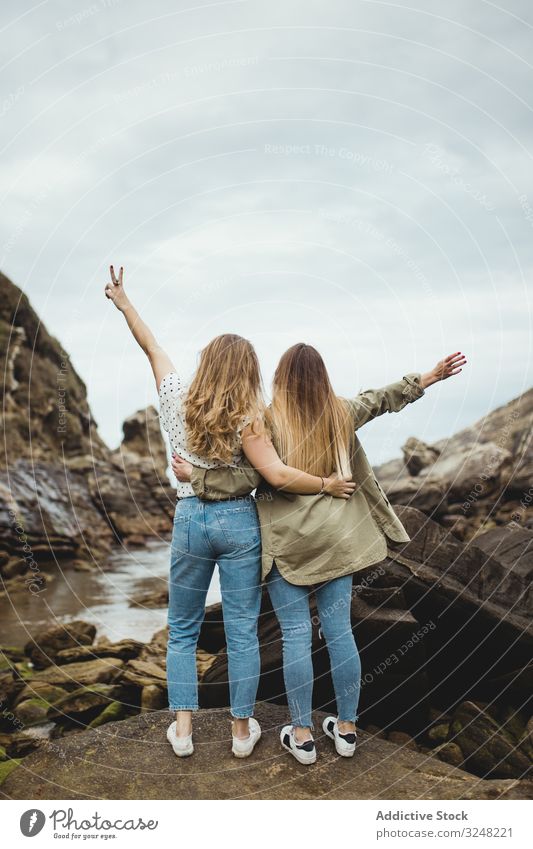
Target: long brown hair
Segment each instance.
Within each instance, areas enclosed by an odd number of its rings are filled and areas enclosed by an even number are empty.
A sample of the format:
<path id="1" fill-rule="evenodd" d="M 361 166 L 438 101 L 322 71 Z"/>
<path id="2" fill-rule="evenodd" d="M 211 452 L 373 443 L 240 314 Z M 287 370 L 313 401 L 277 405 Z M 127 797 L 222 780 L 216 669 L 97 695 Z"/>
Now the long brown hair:
<path id="1" fill-rule="evenodd" d="M 280 359 L 273 381 L 273 398 L 269 417 L 275 433 L 280 455 L 284 462 L 312 474 L 325 476 L 336 473 L 340 476 L 350 476 L 349 458 L 350 444 L 353 427 L 347 404 L 334 393 L 325 364 L 319 352 L 312 346 L 299 342 L 287 350 Z"/>
<path id="2" fill-rule="evenodd" d="M 185 421 L 187 429 L 187 448 L 205 459 L 231 462 L 238 445 L 238 431 L 247 417 L 255 420 L 258 415 L 262 415 L 264 409 L 260 369 L 256 353 L 251 343 L 242 337 L 234 334 L 224 334 L 214 338 L 201 352 L 199 365 L 185 400 Z"/>

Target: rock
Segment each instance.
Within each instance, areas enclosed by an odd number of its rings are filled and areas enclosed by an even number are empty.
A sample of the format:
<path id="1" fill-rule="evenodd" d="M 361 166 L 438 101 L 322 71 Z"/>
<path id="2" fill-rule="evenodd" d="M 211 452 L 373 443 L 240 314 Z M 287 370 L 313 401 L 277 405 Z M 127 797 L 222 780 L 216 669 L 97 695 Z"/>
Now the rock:
<path id="1" fill-rule="evenodd" d="M 198 744 L 192 757 L 180 759 L 175 757 L 165 737 L 169 721 L 168 710 L 145 714 L 54 741 L 55 752 L 45 744 L 25 761 L 24 770 L 15 769 L 4 783 L 2 790 L 8 799 L 223 799 L 467 799 L 528 798 L 533 783 L 527 781 L 481 780 L 437 760 L 361 732 L 355 760 L 339 758 L 328 740 L 319 742 L 320 765 L 313 769 L 304 768 L 282 750 L 279 743 L 279 728 L 287 719 L 286 709 L 272 705 L 258 704 L 256 713 L 263 730 L 262 738 L 251 759 L 237 761 L 231 754 L 229 714 L 218 711 L 201 711 L 195 719 L 195 733 Z M 325 714 L 317 714 L 315 718 L 319 728 Z M 202 740 L 209 740 L 209 745 L 199 745 Z"/>
<path id="2" fill-rule="evenodd" d="M 25 574 L 28 570 L 28 565 L 24 559 L 15 556 L 7 559 L 0 569 L 0 572 L 4 579 L 8 579 Z"/>
<path id="3" fill-rule="evenodd" d="M 419 750 L 416 741 L 409 735 L 404 732 L 398 731 L 391 731 L 388 735 L 388 740 L 393 743 L 401 747 L 407 747 L 415 750 Z"/>
<path id="4" fill-rule="evenodd" d="M 432 685 L 432 700 L 438 703 L 442 710 L 468 698 L 493 699 L 495 693 L 505 693 L 505 701 L 525 706 L 533 691 L 533 667 L 528 666 L 533 653 L 533 635 L 530 628 L 530 602 L 527 587 L 531 567 L 527 542 L 523 542 L 523 557 L 516 557 L 512 571 L 495 550 L 490 556 L 471 540 L 463 545 L 436 523 L 411 508 L 397 506 L 396 511 L 411 537 L 411 541 L 405 544 L 389 544 L 389 558 L 382 565 L 388 577 L 394 575 L 402 585 L 408 608 L 418 622 L 429 624 L 430 630 L 423 640 L 428 659 L 426 670 Z"/>
<path id="5" fill-rule="evenodd" d="M 158 412 L 152 405 L 145 409 L 137 411 L 123 422 L 123 439 L 120 447 L 114 456 L 116 460 L 117 454 L 123 456 L 127 455 L 127 464 L 136 465 L 137 474 L 141 476 L 145 473 L 139 465 L 139 460 L 151 461 L 153 470 L 161 477 L 165 477 L 168 461 L 166 447 L 161 437 Z"/>
<path id="6" fill-rule="evenodd" d="M 20 763 L 20 759 L 9 759 L 0 763 L 0 785 L 2 785 L 5 780 L 9 775 Z"/>
<path id="7" fill-rule="evenodd" d="M 28 735 L 22 731 L 17 731 L 3 738 L 3 744 L 10 758 L 24 758 L 38 749 L 42 741 L 37 738 Z"/>
<path id="8" fill-rule="evenodd" d="M 385 740 L 387 739 L 387 735 L 382 729 L 377 726 L 372 724 L 368 724 L 365 728 L 366 733 L 372 736 L 376 736 L 380 738 Z"/>
<path id="9" fill-rule="evenodd" d="M 141 687 L 157 684 L 162 685 L 166 690 L 166 671 L 163 667 L 152 662 L 140 660 L 130 660 L 124 667 L 120 676 L 120 681 L 131 683 Z"/>
<path id="10" fill-rule="evenodd" d="M 516 742 L 504 729 L 500 728 L 496 721 L 472 702 L 463 702 L 454 713 L 449 732 L 449 741 L 459 745 L 464 756 L 464 766 L 474 773 L 483 777 L 521 778 L 529 774 L 532 768 L 532 762 L 518 747 Z"/>
<path id="11" fill-rule="evenodd" d="M 121 674 L 124 661 L 119 658 L 113 657 L 109 658 L 100 658 L 90 661 L 69 664 L 61 666 L 52 666 L 36 673 L 32 680 L 61 686 L 70 691 L 77 689 L 82 685 L 91 685 L 97 683 L 113 683 Z"/>
<path id="12" fill-rule="evenodd" d="M 22 701 L 33 698 L 38 698 L 50 705 L 65 695 L 65 690 L 60 687 L 52 685 L 46 682 L 40 681 L 34 679 L 29 683 L 24 685 L 14 702 L 15 706 Z"/>
<path id="13" fill-rule="evenodd" d="M 167 696 L 166 689 L 154 684 L 143 686 L 141 693 L 141 713 L 163 709 L 167 704 Z"/>
<path id="14" fill-rule="evenodd" d="M 533 531 L 525 528 L 507 526 L 496 528 L 476 535 L 472 541 L 474 545 L 484 553 L 490 562 L 497 563 L 500 580 L 494 576 L 490 586 L 491 596 L 495 603 L 508 604 L 512 598 L 514 604 L 525 613 L 533 609 Z M 500 581 L 505 576 L 505 581 Z"/>
<path id="15" fill-rule="evenodd" d="M 521 747 L 533 763 L 533 717 L 531 717 L 528 722 L 526 726 L 525 730 L 522 736 L 519 741 Z"/>
<path id="16" fill-rule="evenodd" d="M 55 721 L 59 721 L 63 719 L 78 719 L 88 721 L 101 711 L 102 707 L 106 707 L 122 693 L 121 688 L 115 685 L 101 684 L 95 684 L 88 687 L 83 687 L 66 694 L 47 709 L 47 719 Z"/>
<path id="17" fill-rule="evenodd" d="M 416 438 L 411 436 L 402 447 L 405 465 L 410 475 L 415 476 L 423 469 L 433 465 L 440 455 L 441 451 Z"/>
<path id="18" fill-rule="evenodd" d="M 533 388 L 524 393 L 453 436 L 429 446 L 413 437 L 407 441 L 403 449 L 404 459 L 395 459 L 373 468 L 392 503 L 420 509 L 433 518 L 442 521 L 446 515 L 456 513 L 456 521 L 448 526 L 462 539 L 469 539 L 487 523 L 494 527 L 510 524 L 527 528 L 528 516 L 527 506 L 532 502 L 531 482 L 533 478 L 533 442 L 530 437 L 531 419 L 533 412 Z"/>
<path id="19" fill-rule="evenodd" d="M 16 717 L 25 726 L 32 725 L 46 720 L 48 707 L 48 703 L 42 699 L 36 698 L 31 698 L 19 702 L 15 712 Z"/>
<path id="20" fill-rule="evenodd" d="M 452 742 L 445 742 L 436 749 L 434 750 L 433 754 L 437 754 L 440 760 L 453 766 L 460 767 L 463 765 L 464 757 L 460 746 Z"/>
<path id="21" fill-rule="evenodd" d="M 503 481 L 503 472 L 512 463 L 512 456 L 510 452 L 493 443 L 471 445 L 462 450 L 456 450 L 452 452 L 444 450 L 439 457 L 432 465 L 421 470 L 419 474 L 428 480 L 445 483 L 449 502 L 464 502 L 471 498 L 480 499 L 485 498 L 496 490 Z"/>
<path id="22" fill-rule="evenodd" d="M 15 700 L 17 696 L 24 688 L 24 683 L 22 679 L 14 677 L 12 670 L 0 674 L 0 704 L 4 706 L 11 704 Z M 1 722 L 1 715 L 0 717 L 0 724 Z"/>
<path id="23" fill-rule="evenodd" d="M 433 518 L 445 513 L 448 508 L 448 492 L 445 482 L 438 480 L 421 478 L 421 476 L 413 478 L 409 477 L 399 478 L 383 486 L 389 498 L 394 505 L 405 505 L 422 511 Z"/>
<path id="24" fill-rule="evenodd" d="M 438 746 L 442 744 L 447 740 L 449 731 L 449 723 L 440 723 L 430 728 L 427 733 L 427 738 L 433 745 Z"/>
<path id="25" fill-rule="evenodd" d="M 144 647 L 144 644 L 139 641 L 129 638 L 117 642 L 103 645 L 79 646 L 59 651 L 55 657 L 55 662 L 60 665 L 68 663 L 104 657 L 118 657 L 124 660 L 132 659 L 138 656 Z"/>
<path id="26" fill-rule="evenodd" d="M 96 632 L 96 628 L 93 624 L 78 620 L 62 624 L 52 626 L 37 632 L 24 648 L 26 654 L 37 669 L 44 669 L 52 664 L 56 655 L 62 650 L 80 645 L 87 646 L 93 642 Z"/>
<path id="27" fill-rule="evenodd" d="M 0 367 L 5 378 L 0 388 L 2 432 L 4 436 L 4 450 L 0 459 L 0 545 L 11 560 L 3 559 L 0 568 L 5 577 L 14 578 L 22 570 L 40 577 L 39 564 L 63 558 L 87 564 L 97 562 L 99 553 L 108 552 L 117 538 L 134 535 L 143 539 L 159 534 L 170 536 L 176 494 L 166 475 L 166 451 L 156 412 L 153 407 L 135 414 L 124 422 L 124 441 L 117 451 L 111 452 L 100 437 L 88 404 L 86 388 L 59 342 L 49 334 L 23 293 L 4 275 L 0 273 L 0 336 L 5 343 L 0 350 Z M 36 594 L 44 588 L 38 579 L 30 590 Z"/>
<path id="28" fill-rule="evenodd" d="M 168 606 L 168 587 L 162 587 L 155 590 L 150 590 L 138 595 L 134 598 L 131 598 L 128 603 L 130 607 L 140 607 L 154 609 Z"/>
<path id="29" fill-rule="evenodd" d="M 126 709 L 123 703 L 119 701 L 112 701 L 89 723 L 88 728 L 96 728 L 108 723 L 118 721 L 123 719 L 126 713 Z"/>

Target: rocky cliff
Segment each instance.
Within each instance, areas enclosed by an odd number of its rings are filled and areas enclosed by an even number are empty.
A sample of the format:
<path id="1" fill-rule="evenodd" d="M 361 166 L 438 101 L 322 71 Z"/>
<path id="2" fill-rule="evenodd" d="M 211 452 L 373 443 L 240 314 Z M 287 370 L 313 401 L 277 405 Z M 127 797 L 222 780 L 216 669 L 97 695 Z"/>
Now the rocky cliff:
<path id="1" fill-rule="evenodd" d="M 166 452 L 159 428 L 157 412 L 151 407 L 134 415 L 124 423 L 124 439 L 119 449 L 112 453 L 100 437 L 88 403 L 86 388 L 59 342 L 48 333 L 26 297 L 8 278 L 0 273 L 0 353 L 2 408 L 0 423 L 3 445 L 0 461 L 0 570 L 5 580 L 29 576 L 37 563 L 63 558 L 82 559 L 92 563 L 116 541 L 140 541 L 148 536 L 169 534 L 175 498 L 166 475 Z"/>
<path id="2" fill-rule="evenodd" d="M 403 447 L 403 457 L 375 467 L 377 475 L 392 503 L 418 508 L 462 539 L 468 539 L 491 528 L 509 525 L 533 528 L 530 508 L 533 501 L 533 388 L 529 390 L 451 437 L 429 445 L 414 437 L 409 438 Z"/>

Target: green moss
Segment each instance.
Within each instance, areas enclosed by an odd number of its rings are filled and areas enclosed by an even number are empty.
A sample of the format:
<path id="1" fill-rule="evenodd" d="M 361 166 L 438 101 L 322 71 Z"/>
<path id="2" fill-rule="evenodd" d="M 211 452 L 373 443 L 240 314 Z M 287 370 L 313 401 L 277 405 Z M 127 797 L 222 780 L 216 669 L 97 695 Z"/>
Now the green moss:
<path id="1" fill-rule="evenodd" d="M 29 661 L 22 661 L 24 662 L 15 663 L 14 666 L 18 672 L 21 678 L 28 679 L 32 677 L 34 673 L 34 668 Z"/>
<path id="2" fill-rule="evenodd" d="M 95 728 L 112 721 L 117 721 L 123 718 L 125 712 L 123 704 L 118 701 L 114 701 L 107 705 L 104 709 L 98 716 L 89 723 L 88 728 Z"/>
<path id="3" fill-rule="evenodd" d="M 450 726 L 449 735 L 449 739 L 454 738 L 464 729 L 462 724 L 458 719 L 454 719 Z"/>
<path id="4" fill-rule="evenodd" d="M 6 749 L 2 746 L 0 746 L 0 762 L 7 760 L 7 756 Z"/>
<path id="5" fill-rule="evenodd" d="M 27 727 L 41 723 L 46 717 L 46 713 L 49 707 L 48 702 L 42 698 L 34 697 L 20 702 L 14 711 L 18 719 Z"/>
<path id="6" fill-rule="evenodd" d="M 0 786 L 8 776 L 20 763 L 22 759 L 11 759 L 4 762 L 0 763 Z"/>
<path id="7" fill-rule="evenodd" d="M 439 745 L 443 743 L 447 740 L 449 732 L 449 723 L 440 723 L 430 728 L 427 735 L 430 741 L 435 745 Z"/>

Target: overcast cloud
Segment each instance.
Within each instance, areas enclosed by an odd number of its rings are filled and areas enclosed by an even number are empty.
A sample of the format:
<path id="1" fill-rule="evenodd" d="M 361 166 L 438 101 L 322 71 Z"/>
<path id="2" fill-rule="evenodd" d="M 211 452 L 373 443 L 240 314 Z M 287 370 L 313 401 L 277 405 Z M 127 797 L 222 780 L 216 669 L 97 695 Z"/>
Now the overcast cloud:
<path id="1" fill-rule="evenodd" d="M 531 273 L 533 257 L 532 75 L 533 9 L 527 0 L 506 0 L 505 5 L 476 0 L 377 2 L 354 0 L 241 0 L 214 3 L 171 0 L 20 3 L 2 2 L 0 268 L 26 292 L 51 332 L 61 340 L 88 387 L 89 399 L 104 439 L 115 446 L 123 418 L 157 398 L 150 371 L 120 316 L 102 295 L 109 263 L 123 264 L 129 295 L 182 370 L 192 371 L 198 349 L 217 333 L 234 330 L 256 343 L 268 387 L 278 356 L 294 341 L 313 342 L 324 355 L 339 393 L 347 395 L 400 378 L 407 371 L 427 371 L 444 355 L 461 349 L 470 360 L 463 374 L 436 386 L 400 416 L 372 423 L 363 437 L 372 463 L 396 456 L 405 438 L 413 434 L 430 441 L 450 435 L 531 386 Z"/>

